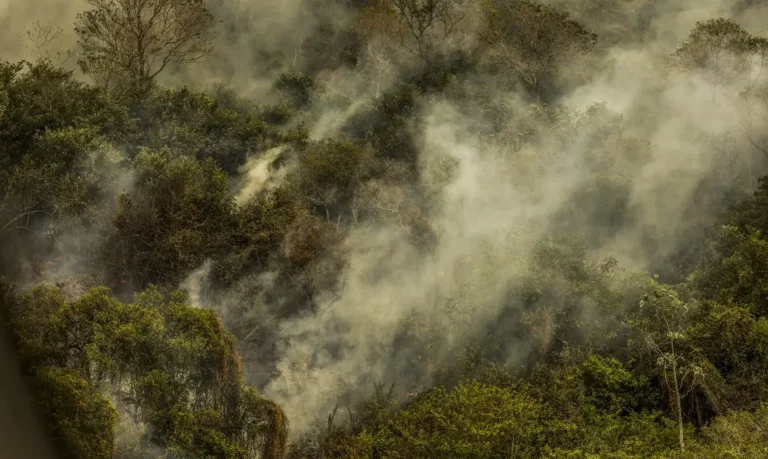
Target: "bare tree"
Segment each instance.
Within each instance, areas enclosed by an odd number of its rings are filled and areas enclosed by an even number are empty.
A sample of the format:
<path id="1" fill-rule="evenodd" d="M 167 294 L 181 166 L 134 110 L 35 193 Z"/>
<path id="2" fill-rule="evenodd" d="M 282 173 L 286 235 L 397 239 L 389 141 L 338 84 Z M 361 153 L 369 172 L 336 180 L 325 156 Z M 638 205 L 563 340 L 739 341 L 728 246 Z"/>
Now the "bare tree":
<path id="1" fill-rule="evenodd" d="M 505 5 L 489 6 L 486 12 L 485 22 L 481 35 L 483 39 L 489 47 L 486 56 L 488 62 L 492 65 L 499 65 L 502 69 L 518 76 L 533 89 L 540 101 L 541 93 L 546 81 L 555 75 L 562 65 L 570 61 L 580 54 L 590 51 L 596 42 L 597 36 L 589 32 L 580 24 L 570 19 L 568 13 L 526 0 L 515 0 Z"/>
<path id="2" fill-rule="evenodd" d="M 215 21 L 202 0 L 86 0 L 92 9 L 78 15 L 75 28 L 85 56 L 78 62 L 85 74 L 89 74 L 99 83 L 108 87 L 117 79 L 126 78 L 143 86 L 147 85 L 171 63 L 181 64 L 199 61 L 212 51 L 212 27 Z"/>
<path id="3" fill-rule="evenodd" d="M 395 40 L 397 28 L 397 16 L 386 0 L 375 0 L 360 10 L 353 22 L 353 26 L 356 33 L 364 41 L 364 48 L 362 58 L 361 78 L 373 85 L 375 89 L 375 96 L 378 97 L 381 89 L 381 84 L 387 76 L 392 74 L 397 70 L 393 61 L 393 49 L 396 45 Z"/>
<path id="4" fill-rule="evenodd" d="M 55 47 L 51 46 L 61 35 L 63 31 L 61 28 L 56 28 L 43 26 L 39 21 L 35 21 L 30 28 L 26 30 L 27 36 L 31 43 L 30 48 L 40 62 L 46 60 L 61 66 L 67 63 L 74 55 L 71 49 L 64 50 L 61 46 Z"/>
<path id="5" fill-rule="evenodd" d="M 476 2 L 469 0 L 388 0 L 397 14 L 398 22 L 397 39 L 401 48 L 421 61 L 425 67 L 429 67 L 433 59 L 437 54 L 450 48 L 459 39 L 464 35 L 462 27 Z"/>
<path id="6" fill-rule="evenodd" d="M 690 321 L 689 306 L 681 300 L 673 290 L 661 287 L 639 303 L 645 310 L 643 317 L 635 324 L 649 350 L 655 354 L 662 382 L 669 393 L 673 403 L 678 426 L 678 439 L 681 452 L 685 452 L 684 424 L 682 406 L 682 400 L 697 388 L 703 389 L 705 393 L 709 393 L 706 382 L 707 374 L 705 370 L 708 366 L 706 361 L 700 359 L 687 341 L 687 334 L 692 326 Z"/>

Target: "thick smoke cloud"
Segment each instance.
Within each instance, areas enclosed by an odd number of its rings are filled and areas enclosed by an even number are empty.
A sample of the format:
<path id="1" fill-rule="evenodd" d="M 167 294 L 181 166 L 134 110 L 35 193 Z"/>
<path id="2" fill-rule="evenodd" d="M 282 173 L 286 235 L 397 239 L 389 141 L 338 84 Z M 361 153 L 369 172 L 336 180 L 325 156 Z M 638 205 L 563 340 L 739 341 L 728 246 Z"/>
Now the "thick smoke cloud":
<path id="1" fill-rule="evenodd" d="M 484 124 L 482 119 L 472 119 L 472 111 L 439 101 L 420 106 L 427 114 L 421 141 L 422 186 L 428 186 L 431 165 L 446 159 L 458 165 L 434 199 L 429 216 L 440 240 L 431 257 L 415 249 L 401 232 L 387 226 L 353 231 L 347 241 L 351 257 L 342 298 L 331 298 L 321 305 L 319 313 L 280 324 L 277 373 L 265 386 L 264 392 L 283 406 L 291 418 L 294 431 L 301 432 L 339 404 L 372 389 L 374 381 L 398 382 L 410 389 L 425 389 L 432 383 L 429 359 L 437 366 L 456 361 L 461 344 L 498 318 L 506 287 L 529 270 L 528 258 L 533 245 L 532 233 L 544 234 L 559 230 L 558 217 L 595 178 L 591 164 L 595 138 L 599 137 L 604 117 L 588 120 L 564 147 L 553 148 L 548 138 L 525 146 L 521 151 L 497 154 L 489 141 L 467 127 Z M 641 35 L 632 30 L 601 52 L 598 70 L 587 83 L 575 85 L 560 101 L 580 111 L 603 101 L 607 109 L 622 117 L 623 135 L 650 141 L 645 155 L 634 162 L 620 163 L 630 154 L 628 145 L 617 145 L 615 174 L 628 179 L 630 219 L 621 227 L 591 242 L 590 259 L 614 257 L 627 269 L 653 271 L 655 261 L 667 257 L 694 232 L 715 222 L 711 218 L 723 211 L 727 201 L 716 199 L 735 178 L 745 191 L 753 184 L 752 176 L 765 170 L 763 159 L 745 142 L 740 121 L 740 109 L 734 88 L 723 88 L 722 94 L 713 98 L 713 88 L 699 79 L 674 73 L 666 66 L 667 57 L 697 22 L 719 16 L 743 18 L 753 34 L 762 33 L 753 17 L 764 14 L 764 8 L 735 12 L 736 1 L 700 2 L 627 2 L 627 10 L 616 12 L 649 25 Z M 399 342 L 404 329 L 415 326 L 427 342 L 417 352 L 422 365 L 413 365 L 414 350 Z M 525 360 L 529 347 L 509 336 L 507 363 L 516 364 Z M 570 231 L 587 234 L 605 233 L 599 222 L 584 220 Z M 532 178 L 522 166 L 533 160 L 544 164 Z M 516 95 L 487 87 L 522 110 Z"/>

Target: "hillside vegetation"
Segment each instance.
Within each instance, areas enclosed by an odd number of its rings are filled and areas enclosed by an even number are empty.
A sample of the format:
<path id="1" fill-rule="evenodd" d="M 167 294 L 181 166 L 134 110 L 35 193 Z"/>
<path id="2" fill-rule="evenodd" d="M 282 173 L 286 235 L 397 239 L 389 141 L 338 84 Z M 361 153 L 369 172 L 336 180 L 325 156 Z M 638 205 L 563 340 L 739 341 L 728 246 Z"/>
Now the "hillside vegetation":
<path id="1" fill-rule="evenodd" d="M 233 1 L 175 0 L 86 0 L 72 25 L 77 45 L 38 23 L 30 32 L 32 55 L 25 61 L 0 60 L 0 315 L 54 444 L 65 458 L 768 458 L 768 37 L 768 6 L 758 1 L 715 1 L 700 8 L 683 1 L 561 0 L 308 0 L 247 6 Z"/>

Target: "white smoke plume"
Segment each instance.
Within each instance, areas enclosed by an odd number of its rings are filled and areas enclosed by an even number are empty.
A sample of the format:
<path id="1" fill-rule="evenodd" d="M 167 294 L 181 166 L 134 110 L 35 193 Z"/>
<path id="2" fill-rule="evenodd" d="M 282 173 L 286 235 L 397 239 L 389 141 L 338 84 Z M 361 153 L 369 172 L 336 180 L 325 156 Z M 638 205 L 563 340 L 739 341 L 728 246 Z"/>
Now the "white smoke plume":
<path id="1" fill-rule="evenodd" d="M 457 344 L 498 316 L 505 287 L 527 271 L 527 258 L 532 246 L 531 231 L 542 235 L 555 228 L 557 215 L 574 200 L 577 192 L 591 183 L 592 140 L 599 135 L 600 119 L 578 126 L 572 141 L 562 149 L 554 148 L 547 137 L 516 152 L 494 152 L 490 142 L 468 129 L 484 122 L 438 100 L 422 107 L 428 114 L 422 134 L 421 158 L 423 186 L 428 186 L 430 165 L 449 157 L 459 165 L 432 204 L 431 220 L 440 240 L 431 257 L 423 257 L 399 231 L 389 227 L 354 230 L 346 242 L 351 255 L 342 298 L 325 301 L 316 315 L 309 314 L 280 324 L 278 375 L 265 386 L 265 393 L 284 407 L 295 431 L 300 432 L 331 411 L 345 393 L 365 391 L 375 381 L 417 381 L 422 389 L 430 385 L 429 361 L 417 366 L 397 346 L 404 327 L 417 327 L 433 347 L 419 359 L 433 359 L 435 363 L 456 360 Z M 667 255 L 685 236 L 691 201 L 713 174 L 726 173 L 724 165 L 731 164 L 745 189 L 752 185 L 752 175 L 743 174 L 749 164 L 759 164 L 753 175 L 766 167 L 744 141 L 737 98 L 733 93 L 713 99 L 711 86 L 697 78 L 671 74 L 664 64 L 677 43 L 686 37 L 696 21 L 732 13 L 735 1 L 690 2 L 644 2 L 656 21 L 647 35 L 630 37 L 606 50 L 598 73 L 565 96 L 562 102 L 582 111 L 600 101 L 623 118 L 624 135 L 650 141 L 649 154 L 627 164 L 625 147 L 617 144 L 615 173 L 627 179 L 634 222 L 603 238 L 589 251 L 592 259 L 613 256 L 629 269 L 648 270 L 653 257 Z M 509 346 L 509 364 L 524 361 L 528 349 L 524 342 Z M 734 139 L 734 151 L 719 147 L 716 140 L 730 134 Z M 585 222 L 584 227 L 570 228 L 575 232 L 595 230 L 593 222 Z M 515 105 L 517 97 L 488 86 Z M 715 215 L 724 210 L 716 204 L 702 214 Z M 642 237 L 652 234 L 658 239 L 652 247 Z M 522 120 L 512 119 L 510 129 Z"/>
<path id="2" fill-rule="evenodd" d="M 194 307 L 200 307 L 204 305 L 204 300 L 205 284 L 210 273 L 212 265 L 212 261 L 208 260 L 204 264 L 194 271 L 180 284 L 179 289 L 184 292 L 186 292 L 189 298 L 190 305 Z"/>
<path id="3" fill-rule="evenodd" d="M 246 163 L 241 169 L 242 173 L 242 177 L 240 185 L 235 197 L 238 204 L 244 204 L 269 186 L 279 183 L 280 179 L 284 174 L 286 168 L 280 168 L 279 171 L 270 171 L 273 163 L 285 149 L 283 145 L 268 150 L 260 155 L 254 155 L 249 158 Z"/>

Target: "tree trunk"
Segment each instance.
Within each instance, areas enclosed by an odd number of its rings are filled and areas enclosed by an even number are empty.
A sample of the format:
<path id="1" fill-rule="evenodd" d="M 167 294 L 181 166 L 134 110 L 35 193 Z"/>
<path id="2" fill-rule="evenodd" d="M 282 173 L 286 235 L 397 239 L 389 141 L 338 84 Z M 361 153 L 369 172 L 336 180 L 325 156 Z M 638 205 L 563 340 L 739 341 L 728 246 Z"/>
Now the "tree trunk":
<path id="1" fill-rule="evenodd" d="M 703 419 L 698 395 L 695 395 L 695 399 L 697 418 L 697 427 L 699 427 L 703 426 Z"/>
<path id="2" fill-rule="evenodd" d="M 680 391 L 680 387 L 678 383 L 677 373 L 676 366 L 676 356 L 674 346 L 674 340 L 671 344 L 672 354 L 672 363 L 673 375 L 674 391 L 676 402 L 678 423 L 679 435 L 679 441 L 681 453 L 684 453 L 684 434 L 682 413 Z"/>

